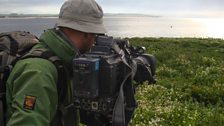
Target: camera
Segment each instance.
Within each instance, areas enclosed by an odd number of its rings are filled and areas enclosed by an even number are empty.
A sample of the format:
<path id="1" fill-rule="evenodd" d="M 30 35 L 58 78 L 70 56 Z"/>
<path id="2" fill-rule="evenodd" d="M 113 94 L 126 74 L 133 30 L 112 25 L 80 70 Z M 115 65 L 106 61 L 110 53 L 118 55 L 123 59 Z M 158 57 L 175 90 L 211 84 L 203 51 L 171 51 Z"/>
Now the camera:
<path id="1" fill-rule="evenodd" d="M 156 61 L 154 56 L 149 54 L 144 53 L 144 47 L 136 47 L 130 46 L 128 41 L 124 39 L 115 39 L 112 37 L 104 35 L 97 36 L 95 45 L 87 52 L 81 55 L 77 58 L 73 59 L 73 80 L 74 94 L 73 98 L 74 102 L 74 106 L 79 109 L 81 118 L 81 122 L 87 125 L 127 125 L 132 117 L 137 104 L 134 97 L 135 91 L 135 87 L 133 83 L 133 80 L 140 84 L 147 80 L 150 83 L 155 83 L 156 81 L 155 75 Z"/>

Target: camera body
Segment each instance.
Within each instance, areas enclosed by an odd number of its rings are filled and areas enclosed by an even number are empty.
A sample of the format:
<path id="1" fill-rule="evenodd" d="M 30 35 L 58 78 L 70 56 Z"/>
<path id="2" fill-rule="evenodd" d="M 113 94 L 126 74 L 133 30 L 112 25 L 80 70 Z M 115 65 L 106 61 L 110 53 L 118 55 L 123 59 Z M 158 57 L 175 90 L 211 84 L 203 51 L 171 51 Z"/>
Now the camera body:
<path id="1" fill-rule="evenodd" d="M 73 59 L 74 90 L 74 99 L 75 107 L 87 111 L 93 112 L 97 112 L 103 114 L 107 114 L 112 111 L 113 111 L 113 107 L 116 100 L 117 94 L 119 90 L 120 84 L 122 80 L 126 73 L 125 69 L 126 67 L 124 63 L 123 63 L 119 54 L 112 52 L 111 48 L 115 43 L 112 37 L 101 36 L 103 37 L 99 38 L 95 46 L 91 50 L 90 52 L 84 54 L 78 58 Z"/>
<path id="2" fill-rule="evenodd" d="M 91 124 L 88 115 L 95 115 L 94 119 L 99 118 L 99 120 L 105 123 L 111 124 L 112 118 L 110 115 L 113 115 L 115 107 L 115 105 L 124 83 L 130 86 L 124 86 L 124 88 L 131 87 L 129 90 L 124 89 L 124 102 L 128 102 L 130 98 L 129 97 L 130 95 L 134 95 L 134 89 L 132 89 L 133 85 L 131 81 L 126 82 L 124 79 L 127 75 L 131 73 L 131 80 L 134 80 L 139 83 L 142 83 L 143 81 L 147 81 L 150 83 L 155 83 L 155 58 L 151 55 L 145 54 L 143 48 L 139 47 L 135 47 L 129 46 L 128 40 L 120 39 L 116 39 L 103 35 L 97 37 L 95 46 L 92 47 L 90 51 L 83 54 L 80 57 L 73 59 L 73 76 L 74 97 L 73 95 L 74 102 L 74 106 L 79 109 L 81 113 L 85 113 L 83 118 L 85 118 L 86 124 Z M 124 103 L 124 107 L 128 108 L 128 103 Z M 133 113 L 133 107 L 132 110 Z"/>

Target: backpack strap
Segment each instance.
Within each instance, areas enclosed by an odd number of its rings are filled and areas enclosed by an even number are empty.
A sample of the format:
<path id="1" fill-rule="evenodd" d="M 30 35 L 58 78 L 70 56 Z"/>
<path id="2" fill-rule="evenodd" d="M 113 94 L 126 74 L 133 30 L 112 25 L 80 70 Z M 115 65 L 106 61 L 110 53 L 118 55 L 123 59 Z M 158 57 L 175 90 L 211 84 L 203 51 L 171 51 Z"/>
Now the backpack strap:
<path id="1" fill-rule="evenodd" d="M 42 58 L 47 60 L 53 63 L 55 66 L 58 72 L 58 80 L 57 84 L 58 96 L 59 99 L 58 100 L 59 102 L 63 102 L 64 97 L 67 90 L 67 88 L 66 84 L 63 83 L 67 83 L 67 76 L 66 72 L 67 73 L 65 69 L 66 69 L 65 66 L 60 58 L 52 52 L 46 49 L 36 49 L 31 52 L 25 55 L 22 59 L 31 58 Z"/>
<path id="2" fill-rule="evenodd" d="M 18 51 L 19 45 L 17 41 L 10 35 L 12 34 L 6 33 L 2 33 L 0 36 L 1 37 L 8 37 L 8 38 L 10 41 L 10 48 L 9 46 L 10 50 L 11 55 L 16 55 L 17 51 Z"/>
<path id="3" fill-rule="evenodd" d="M 5 101 L 4 103 L 5 99 L 5 92 L 3 88 L 3 85 L 0 85 L 0 126 L 4 126 L 5 124 L 4 120 L 5 122 L 5 117 L 4 117 L 5 115 L 4 112 L 5 114 L 4 110 L 5 112 L 4 107 L 4 105 Z"/>
<path id="4" fill-rule="evenodd" d="M 9 65 L 7 66 L 2 69 L 1 68 L 0 76 L 1 74 L 0 79 L 1 77 L 0 82 L 0 126 L 4 126 L 5 125 L 6 113 L 5 115 L 6 111 L 5 107 L 6 105 L 6 84 L 7 78 L 8 78 L 10 73 L 12 69 L 12 67 L 13 66 Z"/>
<path id="5" fill-rule="evenodd" d="M 5 125 L 4 118 L 4 114 L 3 103 L 2 99 L 0 99 L 0 125 L 3 126 Z M 1 96 L 0 97 L 5 96 L 1 94 L 0 93 Z"/>
<path id="6" fill-rule="evenodd" d="M 72 103 L 66 106 L 63 104 L 65 99 L 66 94 L 68 90 L 68 75 L 69 71 L 63 63 L 61 59 L 52 52 L 45 49 L 36 49 L 34 50 L 23 57 L 23 59 L 30 58 L 41 58 L 46 59 L 53 63 L 55 66 L 58 72 L 57 90 L 58 92 L 58 106 L 56 115 L 51 123 L 51 125 L 56 126 L 65 126 L 73 124 L 76 117 L 75 108 L 74 109 L 74 104 Z"/>

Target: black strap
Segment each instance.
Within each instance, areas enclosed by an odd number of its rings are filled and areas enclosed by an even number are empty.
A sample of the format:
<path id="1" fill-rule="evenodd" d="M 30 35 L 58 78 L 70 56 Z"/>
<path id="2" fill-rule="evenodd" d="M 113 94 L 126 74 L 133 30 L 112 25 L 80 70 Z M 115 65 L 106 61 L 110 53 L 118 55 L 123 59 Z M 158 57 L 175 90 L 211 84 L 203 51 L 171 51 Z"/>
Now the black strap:
<path id="1" fill-rule="evenodd" d="M 5 123 L 4 123 L 4 109 L 3 109 L 3 100 L 2 99 L 0 99 L 0 126 L 5 126 Z M 1 93 L 0 95 L 2 95 Z M 1 96 L 0 96 L 1 97 Z"/>
<path id="2" fill-rule="evenodd" d="M 9 65 L 5 67 L 3 71 L 0 81 L 0 126 L 4 126 L 5 122 L 5 118 L 6 114 L 5 116 L 6 107 L 5 109 L 6 105 L 6 95 L 5 97 L 6 93 L 5 95 L 6 89 L 6 85 L 7 77 L 8 79 L 10 72 L 11 74 L 12 66 Z"/>
<path id="3" fill-rule="evenodd" d="M 2 78 L 1 80 L 0 85 L 0 126 L 5 126 L 5 121 L 4 123 L 5 119 L 5 116 L 4 118 L 5 114 L 4 115 L 5 111 L 4 113 L 5 110 L 4 108 L 5 96 L 5 88 L 4 90 L 5 84 L 1 82 L 3 82 Z"/>
<path id="4" fill-rule="evenodd" d="M 75 119 L 77 119 L 77 113 L 73 103 L 70 104 L 65 106 L 64 104 L 63 104 L 66 97 L 66 94 L 68 90 L 68 86 L 66 85 L 70 82 L 68 80 L 69 72 L 63 64 L 60 63 L 62 62 L 55 62 L 55 66 L 57 67 L 58 73 L 58 82 L 57 86 L 58 90 L 58 100 L 59 104 L 58 113 L 60 117 L 59 117 L 63 126 L 69 126 L 73 124 L 77 123 Z"/>
<path id="5" fill-rule="evenodd" d="M 48 57 L 52 54 L 48 53 L 43 53 L 41 57 L 45 57 L 43 58 L 50 60 L 55 66 L 58 72 L 57 90 L 58 94 L 58 105 L 57 112 L 52 122 L 51 121 L 52 125 L 57 126 L 66 126 L 68 125 L 68 121 L 66 120 L 69 118 L 64 116 L 66 115 L 68 110 L 63 104 L 63 102 L 64 102 L 67 90 L 67 82 L 68 84 L 67 78 L 67 74 L 64 66 L 61 61 L 57 60 L 56 57 L 46 58 Z M 70 119 L 73 121 L 74 121 L 74 119 Z M 71 111 L 70 109 L 69 111 Z"/>

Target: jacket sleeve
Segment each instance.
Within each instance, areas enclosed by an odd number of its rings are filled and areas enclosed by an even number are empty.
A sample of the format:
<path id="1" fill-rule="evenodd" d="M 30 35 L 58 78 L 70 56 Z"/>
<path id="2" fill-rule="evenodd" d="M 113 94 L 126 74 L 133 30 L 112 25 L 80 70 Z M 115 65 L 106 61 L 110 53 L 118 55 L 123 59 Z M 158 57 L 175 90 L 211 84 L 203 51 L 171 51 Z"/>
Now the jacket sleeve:
<path id="1" fill-rule="evenodd" d="M 49 126 L 51 121 L 56 113 L 58 100 L 57 89 L 57 70 L 55 66 L 49 61 L 44 59 L 36 58 L 31 58 L 19 61 L 15 66 L 7 81 L 6 96 L 8 108 L 7 113 L 7 126 Z"/>

